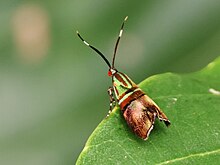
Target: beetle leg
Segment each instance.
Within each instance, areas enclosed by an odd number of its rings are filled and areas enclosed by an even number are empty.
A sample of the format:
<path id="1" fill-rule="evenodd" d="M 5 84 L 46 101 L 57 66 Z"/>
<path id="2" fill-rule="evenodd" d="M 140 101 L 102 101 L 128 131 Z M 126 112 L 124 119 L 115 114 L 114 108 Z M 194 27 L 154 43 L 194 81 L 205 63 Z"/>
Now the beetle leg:
<path id="1" fill-rule="evenodd" d="M 114 109 L 115 103 L 115 99 L 113 95 L 113 87 L 109 87 L 108 89 L 108 93 L 110 100 L 110 106 L 109 111 L 107 116 L 109 116 L 109 115 L 112 111 L 113 107 Z"/>

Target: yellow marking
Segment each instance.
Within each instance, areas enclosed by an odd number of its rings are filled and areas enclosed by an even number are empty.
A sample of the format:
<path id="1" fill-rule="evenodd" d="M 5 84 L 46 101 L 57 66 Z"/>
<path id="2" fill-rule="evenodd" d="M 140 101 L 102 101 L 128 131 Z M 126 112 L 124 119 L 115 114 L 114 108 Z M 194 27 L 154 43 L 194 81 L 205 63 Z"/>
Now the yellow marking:
<path id="1" fill-rule="evenodd" d="M 121 98 L 118 103 L 119 103 L 119 105 L 127 98 L 135 92 L 140 90 L 140 88 L 139 88 L 135 89 L 135 90 L 128 93 Z"/>

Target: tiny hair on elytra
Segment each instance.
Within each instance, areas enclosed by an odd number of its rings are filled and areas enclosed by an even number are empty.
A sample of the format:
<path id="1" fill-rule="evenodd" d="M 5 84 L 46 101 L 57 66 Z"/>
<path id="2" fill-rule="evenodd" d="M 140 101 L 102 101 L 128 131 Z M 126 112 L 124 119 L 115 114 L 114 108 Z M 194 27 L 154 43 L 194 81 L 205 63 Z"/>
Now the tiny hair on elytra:
<path id="1" fill-rule="evenodd" d="M 108 71 L 108 76 L 110 76 L 112 80 L 112 86 L 108 88 L 108 92 L 110 99 L 110 106 L 109 115 L 117 102 L 120 107 L 122 113 L 128 125 L 133 131 L 137 136 L 145 140 L 147 140 L 154 126 L 155 120 L 157 118 L 165 123 L 166 126 L 169 126 L 171 124 L 169 120 L 156 103 L 142 90 L 125 74 L 117 70 L 114 65 L 115 63 L 115 59 L 118 46 L 120 39 L 122 36 L 124 25 L 129 16 L 126 16 L 121 26 L 117 40 L 115 46 L 113 55 L 112 64 L 108 61 L 106 57 L 96 48 L 83 39 L 77 30 L 78 37 L 82 40 L 84 44 L 94 50 L 105 62 L 109 68 Z"/>

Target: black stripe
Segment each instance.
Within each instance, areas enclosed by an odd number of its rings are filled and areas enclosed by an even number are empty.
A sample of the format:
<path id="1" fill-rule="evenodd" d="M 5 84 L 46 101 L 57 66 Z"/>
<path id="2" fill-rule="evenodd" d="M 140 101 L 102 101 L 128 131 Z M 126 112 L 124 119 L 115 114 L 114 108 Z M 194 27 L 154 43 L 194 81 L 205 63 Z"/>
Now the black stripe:
<path id="1" fill-rule="evenodd" d="M 126 79 L 129 83 L 131 86 L 132 84 L 133 83 L 129 80 L 128 76 L 127 76 L 123 73 L 120 72 L 120 74 L 122 74 Z"/>

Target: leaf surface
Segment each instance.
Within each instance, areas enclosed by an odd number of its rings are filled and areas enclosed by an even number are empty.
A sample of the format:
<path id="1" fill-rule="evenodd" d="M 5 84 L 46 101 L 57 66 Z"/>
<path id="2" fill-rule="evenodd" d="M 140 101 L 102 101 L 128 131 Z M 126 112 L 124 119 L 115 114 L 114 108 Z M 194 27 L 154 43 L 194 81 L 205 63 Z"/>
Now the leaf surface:
<path id="1" fill-rule="evenodd" d="M 108 118 L 104 119 L 95 130 L 90 137 L 87 142 L 77 161 L 77 164 L 133 164 L 192 164 L 218 164 L 220 160 L 220 85 L 220 57 L 200 71 L 189 74 L 181 74 L 167 73 L 150 77 L 143 81 L 139 85 L 160 107 L 167 116 L 171 122 L 171 126 L 168 129 L 163 123 L 156 120 L 155 126 L 150 135 L 147 141 L 142 140 L 135 136 L 127 125 L 118 107 L 115 108 Z"/>

